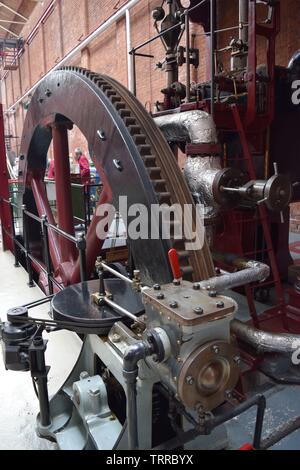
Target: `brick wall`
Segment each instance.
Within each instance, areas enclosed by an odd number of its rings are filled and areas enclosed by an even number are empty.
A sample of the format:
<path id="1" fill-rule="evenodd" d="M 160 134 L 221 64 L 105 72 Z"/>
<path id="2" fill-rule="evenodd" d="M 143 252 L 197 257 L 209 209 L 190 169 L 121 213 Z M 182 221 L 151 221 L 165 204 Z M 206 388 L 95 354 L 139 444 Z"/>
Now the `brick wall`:
<path id="1" fill-rule="evenodd" d="M 66 54 L 126 2 L 126 0 L 55 0 L 53 8 L 37 30 L 35 35 L 26 43 L 25 52 L 20 59 L 19 69 L 8 73 L 2 87 L 2 95 L 5 109 L 11 106 Z M 111 75 L 127 86 L 127 60 L 125 18 L 113 25 L 103 34 L 90 43 L 88 47 L 72 60 L 72 64 L 84 66 L 96 71 Z M 137 58 L 137 81 L 138 97 L 144 106 L 149 110 L 153 109 L 154 102 L 162 98 L 159 90 L 165 85 L 165 74 L 155 67 L 157 62 L 164 57 L 164 48 L 159 40 L 142 49 L 145 54 L 152 54 L 154 58 Z M 282 14 L 281 32 L 277 42 L 277 64 L 286 66 L 293 52 L 300 47 L 299 16 L 299 0 L 285 0 L 281 2 Z M 155 34 L 151 12 L 154 7 L 161 3 L 160 0 L 141 0 L 131 11 L 131 36 L 132 46 L 139 44 Z M 208 78 L 209 69 L 206 61 L 208 53 L 207 41 L 200 26 L 191 25 L 191 32 L 195 34 L 195 45 L 200 48 L 200 68 L 192 73 L 192 81 L 202 81 Z M 238 0 L 219 0 L 218 28 L 235 27 L 238 23 L 237 9 Z M 6 117 L 6 130 L 21 138 L 24 119 L 26 112 L 21 105 L 15 107 L 15 113 Z M 22 33 L 24 38 L 28 37 L 52 1 L 46 0 L 38 4 Z M 87 148 L 85 140 L 78 130 L 74 129 L 70 134 L 70 152 L 74 152 L 74 148 L 79 145 L 86 152 Z M 235 33 L 227 32 L 219 35 L 219 46 L 226 45 Z M 258 42 L 258 63 L 264 62 L 265 48 L 263 42 Z M 12 140 L 12 147 L 18 154 L 20 139 Z M 185 80 L 185 68 L 180 69 L 180 79 Z M 224 64 L 228 63 L 229 56 L 223 56 Z"/>

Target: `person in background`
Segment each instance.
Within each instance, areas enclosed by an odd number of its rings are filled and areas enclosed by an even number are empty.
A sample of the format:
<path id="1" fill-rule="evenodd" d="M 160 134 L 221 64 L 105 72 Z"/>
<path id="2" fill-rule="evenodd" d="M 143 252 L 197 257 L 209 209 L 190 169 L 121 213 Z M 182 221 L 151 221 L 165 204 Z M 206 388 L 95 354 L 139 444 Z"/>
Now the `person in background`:
<path id="1" fill-rule="evenodd" d="M 78 163 L 80 168 L 80 172 L 81 180 L 82 184 L 88 184 L 90 180 L 90 169 L 89 162 L 87 158 L 82 152 L 81 148 L 76 148 L 75 151 L 75 156 L 74 156 L 76 163 Z"/>
<path id="2" fill-rule="evenodd" d="M 54 159 L 52 158 L 49 163 L 47 173 L 47 178 L 53 180 L 55 179 L 55 166 Z"/>

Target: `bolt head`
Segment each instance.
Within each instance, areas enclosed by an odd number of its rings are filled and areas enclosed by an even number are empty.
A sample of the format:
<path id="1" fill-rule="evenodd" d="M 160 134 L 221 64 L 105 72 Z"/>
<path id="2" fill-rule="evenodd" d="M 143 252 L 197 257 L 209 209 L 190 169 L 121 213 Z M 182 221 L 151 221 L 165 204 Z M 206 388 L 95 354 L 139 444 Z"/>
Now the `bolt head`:
<path id="1" fill-rule="evenodd" d="M 163 293 L 161 293 L 157 295 L 157 299 L 159 300 L 163 300 L 165 297 Z"/>
<path id="2" fill-rule="evenodd" d="M 157 291 L 161 290 L 161 286 L 159 284 L 155 284 L 153 287 L 154 290 Z"/>
<path id="3" fill-rule="evenodd" d="M 240 365 L 241 363 L 241 358 L 239 356 L 235 356 L 233 360 L 234 360 L 235 364 Z"/>
<path id="4" fill-rule="evenodd" d="M 225 396 L 229 401 L 232 397 L 232 392 L 230 390 L 226 390 L 228 391 L 225 391 Z"/>
<path id="5" fill-rule="evenodd" d="M 120 335 L 116 333 L 112 335 L 112 341 L 115 343 L 119 342 L 121 339 Z"/>
<path id="6" fill-rule="evenodd" d="M 200 284 L 198 283 L 194 283 L 193 285 L 193 289 L 198 291 L 199 289 L 200 291 Z"/>
<path id="7" fill-rule="evenodd" d="M 181 284 L 180 280 L 174 279 L 173 281 L 173 285 L 176 286 L 180 286 Z"/>
<path id="8" fill-rule="evenodd" d="M 217 297 L 217 291 L 212 290 L 210 291 L 209 292 L 209 297 L 213 298 Z"/>
<path id="9" fill-rule="evenodd" d="M 174 301 L 170 303 L 169 306 L 174 309 L 177 308 L 178 308 L 178 303 L 175 301 Z"/>
<path id="10" fill-rule="evenodd" d="M 212 347 L 212 351 L 216 354 L 219 354 L 220 353 L 220 349 L 217 345 L 213 345 Z"/>
<path id="11" fill-rule="evenodd" d="M 220 308 L 224 308 L 225 305 L 223 301 L 219 301 L 218 303 L 217 301 L 216 307 L 222 309 Z"/>
<path id="12" fill-rule="evenodd" d="M 89 373 L 86 371 L 82 371 L 80 374 L 80 380 L 83 380 L 89 377 Z"/>
<path id="13" fill-rule="evenodd" d="M 202 315 L 204 312 L 203 308 L 199 307 L 195 307 L 197 308 L 194 308 L 194 313 L 196 313 L 198 315 Z"/>
<path id="14" fill-rule="evenodd" d="M 195 381 L 193 377 L 191 376 L 187 376 L 185 380 L 186 384 L 191 386 L 193 385 Z"/>

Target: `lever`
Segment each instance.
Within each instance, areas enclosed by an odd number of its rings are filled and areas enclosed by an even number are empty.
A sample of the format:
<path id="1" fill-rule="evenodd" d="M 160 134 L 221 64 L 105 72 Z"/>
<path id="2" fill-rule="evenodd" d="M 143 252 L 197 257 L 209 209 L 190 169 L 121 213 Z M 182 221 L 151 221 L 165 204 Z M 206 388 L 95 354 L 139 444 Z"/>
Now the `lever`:
<path id="1" fill-rule="evenodd" d="M 170 249 L 168 253 L 169 260 L 173 275 L 175 284 L 176 283 L 180 283 L 180 281 L 182 277 L 179 261 L 178 256 L 176 249 L 172 248 L 174 249 Z"/>

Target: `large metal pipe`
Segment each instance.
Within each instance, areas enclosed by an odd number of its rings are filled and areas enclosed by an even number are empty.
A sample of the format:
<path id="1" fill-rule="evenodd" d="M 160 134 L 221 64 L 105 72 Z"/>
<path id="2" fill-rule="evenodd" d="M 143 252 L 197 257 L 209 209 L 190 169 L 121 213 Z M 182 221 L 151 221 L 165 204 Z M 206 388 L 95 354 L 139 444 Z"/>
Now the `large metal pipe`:
<path id="1" fill-rule="evenodd" d="M 248 0 L 239 0 L 239 39 L 244 43 L 248 43 L 248 25 L 249 5 Z"/>
<path id="2" fill-rule="evenodd" d="M 228 289 L 232 289 L 241 286 L 249 284 L 253 282 L 263 281 L 269 277 L 270 271 L 270 267 L 262 263 L 255 261 L 248 261 L 244 260 L 244 268 L 240 271 L 232 273 L 226 273 L 220 276 L 217 276 L 201 282 L 199 284 L 200 288 L 206 290 L 210 290 L 214 291 L 221 292 Z"/>
<path id="3" fill-rule="evenodd" d="M 269 353 L 275 353 L 292 354 L 300 349 L 300 335 L 296 335 L 284 333 L 280 333 L 276 334 L 260 330 L 246 324 L 238 320 L 234 320 L 231 324 L 231 331 L 236 335 L 238 339 L 254 348 L 258 354 Z"/>
<path id="4" fill-rule="evenodd" d="M 163 133 L 168 142 L 185 142 L 194 144 L 211 143 L 218 143 L 217 134 L 215 124 L 211 116 L 206 112 L 199 110 L 185 112 L 160 116 L 154 119 L 156 124 Z"/>

